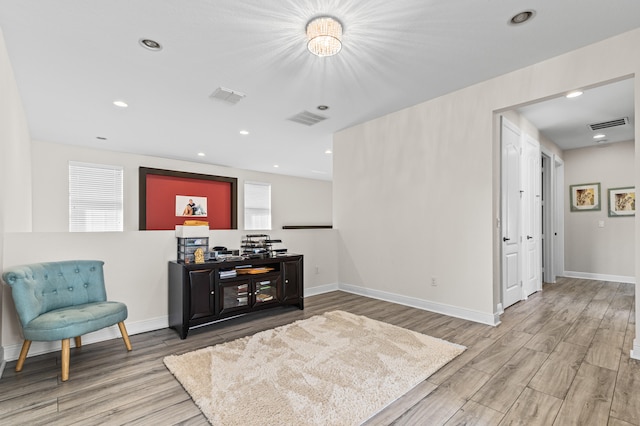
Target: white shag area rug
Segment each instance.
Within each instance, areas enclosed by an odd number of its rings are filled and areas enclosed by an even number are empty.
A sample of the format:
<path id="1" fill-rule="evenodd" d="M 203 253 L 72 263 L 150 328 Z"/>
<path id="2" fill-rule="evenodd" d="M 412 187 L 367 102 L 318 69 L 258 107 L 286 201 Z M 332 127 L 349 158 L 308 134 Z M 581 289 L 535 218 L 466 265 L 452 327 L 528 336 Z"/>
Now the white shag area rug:
<path id="1" fill-rule="evenodd" d="M 233 341 L 183 354 L 164 357 L 164 362 L 213 425 L 357 425 L 376 414 L 464 351 L 465 347 L 375 320 L 341 311 L 333 311 Z"/>

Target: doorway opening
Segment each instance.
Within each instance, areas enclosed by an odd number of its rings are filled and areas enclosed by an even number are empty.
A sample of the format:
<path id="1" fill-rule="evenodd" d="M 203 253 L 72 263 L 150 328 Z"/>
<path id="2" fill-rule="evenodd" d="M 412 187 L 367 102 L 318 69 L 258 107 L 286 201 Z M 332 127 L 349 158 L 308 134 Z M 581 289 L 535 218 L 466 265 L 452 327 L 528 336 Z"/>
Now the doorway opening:
<path id="1" fill-rule="evenodd" d="M 621 117 L 628 118 L 620 121 L 631 125 L 624 128 L 608 129 L 605 144 L 635 140 L 634 120 L 634 81 L 629 76 L 583 88 L 583 96 L 573 100 L 567 98 L 562 94 L 542 100 L 514 107 L 499 114 L 506 117 L 518 127 L 523 135 L 529 134 L 540 141 L 539 176 L 540 197 L 538 205 L 521 206 L 524 210 L 532 208 L 538 209 L 540 231 L 539 269 L 541 282 L 556 283 L 556 277 L 571 274 L 565 270 L 565 212 L 568 208 L 566 196 L 564 156 L 568 150 L 596 147 L 595 130 L 590 124 L 611 121 Z M 510 281 L 519 283 L 522 288 L 522 300 L 527 299 L 525 260 L 525 245 L 531 236 L 523 226 L 519 236 L 521 246 L 516 252 L 521 259 L 519 275 L 521 281 L 511 276 Z M 496 269 L 501 271 L 501 296 L 498 310 L 509 305 L 506 300 L 503 235 L 497 243 L 501 248 L 499 260 L 502 266 Z M 505 191 L 508 186 L 505 182 L 505 165 L 501 165 L 501 206 L 505 203 Z M 606 219 L 607 210 L 606 190 L 602 189 L 602 211 Z M 504 233 L 504 207 L 498 220 L 500 233 Z M 568 184 L 582 182 L 573 178 Z M 625 130 L 629 136 L 617 135 Z M 567 219 L 575 219 L 568 212 Z"/>

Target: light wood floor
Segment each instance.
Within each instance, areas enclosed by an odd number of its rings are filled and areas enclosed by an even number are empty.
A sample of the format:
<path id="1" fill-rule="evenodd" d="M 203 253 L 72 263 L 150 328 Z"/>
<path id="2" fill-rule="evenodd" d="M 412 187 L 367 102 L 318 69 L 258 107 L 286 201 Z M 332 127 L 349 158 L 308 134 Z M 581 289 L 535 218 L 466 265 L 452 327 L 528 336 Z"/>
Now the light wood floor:
<path id="1" fill-rule="evenodd" d="M 635 331 L 634 285 L 561 278 L 557 284 L 546 284 L 543 291 L 508 309 L 497 328 L 341 292 L 337 292 L 306 298 L 304 312 L 293 308 L 278 309 L 191 331 L 187 340 L 181 341 L 173 330 L 168 329 L 131 336 L 134 352 L 127 353 L 121 340 L 111 340 L 71 350 L 70 381 L 60 382 L 59 353 L 28 358 L 22 373 L 14 373 L 15 362 L 8 363 L 0 383 L 0 424 L 90 425 L 94 424 L 189 425 L 208 424 L 187 394 L 163 365 L 163 356 L 177 354 L 240 337 L 327 311 L 339 309 L 370 317 L 467 346 L 467 351 L 366 423 L 372 425 L 472 425 L 520 424 L 525 425 L 640 425 L 640 362 L 629 358 Z M 256 424 L 269 424 L 268 419 L 256 418 Z"/>

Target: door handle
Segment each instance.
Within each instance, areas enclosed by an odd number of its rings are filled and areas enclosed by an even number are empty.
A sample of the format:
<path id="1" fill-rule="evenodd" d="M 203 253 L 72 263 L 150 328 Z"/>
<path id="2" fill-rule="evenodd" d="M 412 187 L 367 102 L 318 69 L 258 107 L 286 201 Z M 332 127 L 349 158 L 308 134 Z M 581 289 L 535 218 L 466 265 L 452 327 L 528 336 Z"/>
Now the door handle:
<path id="1" fill-rule="evenodd" d="M 533 237 L 528 235 L 527 234 L 527 238 L 526 236 L 527 240 L 533 239 Z"/>
<path id="2" fill-rule="evenodd" d="M 503 242 L 509 241 L 510 239 L 511 238 L 503 237 Z"/>

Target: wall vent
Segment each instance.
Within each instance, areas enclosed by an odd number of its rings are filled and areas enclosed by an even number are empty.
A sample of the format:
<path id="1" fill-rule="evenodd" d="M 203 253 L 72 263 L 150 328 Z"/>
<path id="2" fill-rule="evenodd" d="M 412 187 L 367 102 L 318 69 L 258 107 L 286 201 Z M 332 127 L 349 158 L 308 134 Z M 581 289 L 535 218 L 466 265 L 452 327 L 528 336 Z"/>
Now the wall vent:
<path id="1" fill-rule="evenodd" d="M 310 112 L 305 110 L 287 119 L 288 120 L 309 126 L 316 124 L 328 118 L 324 116 Z"/>
<path id="2" fill-rule="evenodd" d="M 628 125 L 629 121 L 628 117 L 624 117 L 626 118 L 622 118 L 608 121 L 599 123 L 589 124 L 589 128 L 593 131 L 595 131 L 608 128 Z"/>
<path id="3" fill-rule="evenodd" d="M 244 93 L 221 87 L 218 87 L 210 96 L 210 98 L 216 99 L 232 104 L 236 104 L 246 96 Z"/>

